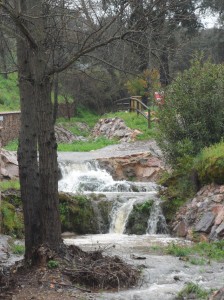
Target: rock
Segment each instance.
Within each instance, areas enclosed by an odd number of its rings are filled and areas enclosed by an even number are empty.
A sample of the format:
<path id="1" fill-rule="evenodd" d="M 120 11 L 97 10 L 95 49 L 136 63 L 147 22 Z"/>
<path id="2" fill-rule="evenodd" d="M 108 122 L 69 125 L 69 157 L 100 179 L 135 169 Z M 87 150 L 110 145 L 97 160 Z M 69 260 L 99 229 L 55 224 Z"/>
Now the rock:
<path id="1" fill-rule="evenodd" d="M 144 152 L 142 153 L 134 154 L 121 157 L 102 158 L 98 159 L 99 165 L 103 168 L 107 170 L 112 176 L 114 180 L 132 180 L 133 178 L 137 181 L 156 181 L 158 178 L 162 170 L 164 170 L 164 166 L 162 160 L 158 158 L 153 156 L 150 152 Z"/>
<path id="2" fill-rule="evenodd" d="M 188 230 L 186 222 L 183 220 L 179 223 L 178 223 L 174 229 L 175 234 L 179 237 L 186 237 L 186 236 L 188 232 Z"/>
<path id="3" fill-rule="evenodd" d="M 224 237 L 224 223 L 220 224 L 218 228 L 216 230 L 217 235 L 221 237 Z"/>
<path id="4" fill-rule="evenodd" d="M 76 136 L 68 130 L 61 126 L 62 125 L 59 125 L 55 126 L 55 134 L 57 142 L 58 143 L 67 143 L 69 144 L 74 142 L 75 141 L 86 141 L 87 139 L 81 136 Z"/>
<path id="5" fill-rule="evenodd" d="M 1 158 L 2 162 L 1 169 L 1 174 L 3 178 L 7 179 L 11 179 L 18 178 L 19 174 L 18 165 L 17 156 L 16 152 L 9 151 L 2 149 L 1 150 Z"/>
<path id="6" fill-rule="evenodd" d="M 216 219 L 215 220 L 215 225 L 220 225 L 224 220 L 224 206 L 220 207 L 220 210 L 218 210 Z"/>
<path id="7" fill-rule="evenodd" d="M 98 123 L 95 126 L 92 132 L 93 137 L 103 136 L 109 138 L 109 139 L 118 138 L 120 141 L 125 142 L 129 142 L 135 140 L 137 135 L 141 134 L 141 132 L 137 130 L 133 130 L 126 126 L 123 120 L 119 118 L 115 117 L 117 118 L 110 118 L 100 119 Z"/>
<path id="8" fill-rule="evenodd" d="M 209 299 L 210 300 L 223 300 L 224 298 L 224 287 L 219 290 L 215 292 L 214 293 Z"/>
<path id="9" fill-rule="evenodd" d="M 215 215 L 211 212 L 206 212 L 201 219 L 196 225 L 195 227 L 195 231 L 204 232 L 208 233 L 209 231 L 209 230 L 213 224 L 215 219 Z"/>
<path id="10" fill-rule="evenodd" d="M 223 197 L 224 185 L 211 184 L 204 186 L 197 192 L 195 196 L 179 209 L 171 222 L 170 227 L 175 235 L 183 234 L 185 230 L 188 232 L 186 237 L 191 240 L 197 241 L 202 240 L 215 240 L 224 238 L 223 228 L 224 218 L 224 201 Z M 183 220 L 184 220 L 186 227 L 183 224 Z M 179 233 L 177 229 L 181 231 Z M 195 231 L 197 232 L 195 235 Z"/>

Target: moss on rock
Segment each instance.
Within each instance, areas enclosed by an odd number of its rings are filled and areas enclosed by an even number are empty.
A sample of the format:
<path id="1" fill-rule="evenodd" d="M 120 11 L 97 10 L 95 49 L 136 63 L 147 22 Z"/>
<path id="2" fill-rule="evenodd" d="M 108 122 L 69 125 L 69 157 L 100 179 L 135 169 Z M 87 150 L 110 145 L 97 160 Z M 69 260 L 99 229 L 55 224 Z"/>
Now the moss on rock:
<path id="1" fill-rule="evenodd" d="M 1 232 L 4 234 L 12 236 L 18 238 L 22 238 L 24 234 L 24 224 L 22 208 L 20 194 L 18 191 L 12 190 L 11 190 L 4 192 L 2 195 L 2 202 L 0 207 L 1 213 L 1 220 L 2 218 L 1 227 Z"/>
<path id="2" fill-rule="evenodd" d="M 59 201 L 60 201 L 59 205 L 62 227 L 62 231 L 75 231 L 77 234 L 96 233 L 98 232 L 98 225 L 95 219 L 95 215 L 91 201 L 86 195 L 74 195 L 62 193 L 59 196 Z"/>
<path id="3" fill-rule="evenodd" d="M 153 203 L 153 200 L 148 200 L 143 203 L 134 204 L 132 212 L 130 213 L 126 227 L 125 233 L 130 234 L 135 234 L 139 235 L 147 233 L 146 232 L 148 221 Z"/>

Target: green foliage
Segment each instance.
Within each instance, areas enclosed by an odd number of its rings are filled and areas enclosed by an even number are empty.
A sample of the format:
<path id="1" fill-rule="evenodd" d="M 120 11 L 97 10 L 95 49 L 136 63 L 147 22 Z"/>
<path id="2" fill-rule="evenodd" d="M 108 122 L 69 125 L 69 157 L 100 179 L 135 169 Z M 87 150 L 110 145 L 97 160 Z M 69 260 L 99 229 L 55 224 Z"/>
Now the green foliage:
<path id="1" fill-rule="evenodd" d="M 126 83 L 126 86 L 130 95 L 135 96 L 148 96 L 152 95 L 154 91 L 158 91 L 161 87 L 160 80 L 160 75 L 158 70 L 156 69 L 150 69 L 152 70 L 147 69 L 141 74 L 137 77 L 130 80 Z"/>
<path id="2" fill-rule="evenodd" d="M 201 242 L 197 244 L 194 245 L 193 250 L 194 251 L 200 255 L 200 256 L 205 257 L 209 259 L 213 259 L 219 261 L 224 261 L 224 240 L 222 240 L 218 241 L 209 243 L 205 242 Z"/>
<path id="3" fill-rule="evenodd" d="M 5 201 L 2 201 L 2 203 L 0 209 L 2 217 L 2 225 L 1 223 L 2 233 L 5 234 L 6 234 L 17 237 L 19 238 L 23 236 L 23 226 L 24 228 L 23 221 L 23 215 L 21 211 L 18 211 L 14 205 Z"/>
<path id="4" fill-rule="evenodd" d="M 12 111 L 19 110 L 20 108 L 20 101 L 18 85 L 18 78 L 17 73 L 13 73 L 8 75 L 8 79 L 6 79 L 2 76 L 0 74 L 0 111 Z"/>
<path id="5" fill-rule="evenodd" d="M 59 267 L 59 262 L 54 260 L 49 260 L 47 264 L 48 268 L 50 269 L 54 269 Z"/>
<path id="6" fill-rule="evenodd" d="M 20 185 L 19 180 L 9 180 L 5 181 L 1 181 L 0 184 L 0 190 L 3 191 L 11 189 L 18 190 L 20 189 Z"/>
<path id="7" fill-rule="evenodd" d="M 175 81 L 171 84 L 166 92 L 165 104 L 159 112 L 159 116 L 160 122 L 158 126 L 159 132 L 157 138 L 160 146 L 170 163 L 174 165 L 179 161 L 177 160 L 186 153 L 189 155 L 194 155 L 200 152 L 201 149 L 212 144 L 219 142 L 224 134 L 224 107 L 223 103 L 224 93 L 224 65 L 214 65 L 208 61 L 204 63 L 201 59 L 193 61 L 190 69 L 185 71 L 177 77 Z"/>
<path id="8" fill-rule="evenodd" d="M 153 200 L 149 200 L 143 203 L 139 203 L 134 205 L 132 211 L 129 216 L 126 227 L 126 233 L 129 234 L 145 234 L 147 227 L 148 221 L 153 203 Z"/>
<path id="9" fill-rule="evenodd" d="M 163 212 L 166 219 L 167 223 L 171 222 L 175 214 L 178 210 L 188 199 L 192 198 L 197 190 L 197 177 L 195 172 L 192 167 L 193 162 L 193 158 L 186 155 L 182 157 L 181 161 L 171 173 L 166 172 L 160 177 L 159 183 L 167 188 L 161 191 L 161 197 L 164 201 L 162 203 Z"/>
<path id="10" fill-rule="evenodd" d="M 79 122 L 86 123 L 91 129 L 95 125 L 99 118 L 99 115 L 98 115 L 91 111 L 87 109 L 82 106 L 78 106 L 77 109 L 77 115 L 69 120 L 65 118 L 59 118 L 57 121 L 57 123 L 62 125 L 66 127 L 68 129 L 72 131 L 74 126 L 75 122 Z"/>
<path id="11" fill-rule="evenodd" d="M 62 225 L 62 231 L 74 231 L 79 234 L 93 233 L 97 233 L 97 225 L 95 221 L 95 216 L 91 201 L 87 196 L 83 195 L 74 195 L 74 196 L 61 193 L 59 196 L 60 204 L 59 202 L 59 207 Z"/>
<path id="12" fill-rule="evenodd" d="M 190 247 L 186 247 L 174 244 L 175 243 L 173 243 L 169 245 L 166 250 L 167 253 L 172 255 L 175 256 L 180 257 L 184 257 L 188 256 L 191 252 L 191 248 Z"/>
<path id="13" fill-rule="evenodd" d="M 194 166 L 198 173 L 199 179 L 202 184 L 215 183 L 220 184 L 224 184 L 224 143 L 223 141 L 219 143 L 207 148 L 203 149 L 199 156 L 196 159 L 195 164 Z"/>
<path id="14" fill-rule="evenodd" d="M 12 253 L 15 254 L 21 255 L 25 253 L 25 246 L 23 245 L 13 243 L 11 246 Z"/>
<path id="15" fill-rule="evenodd" d="M 8 150 L 9 151 L 17 151 L 18 145 L 18 140 L 12 140 L 14 141 L 10 141 L 5 147 L 4 145 L 4 149 Z"/>
<path id="16" fill-rule="evenodd" d="M 189 261 L 193 264 L 203 264 L 205 261 L 205 259 L 210 259 L 218 261 L 224 261 L 224 240 L 220 240 L 220 241 L 213 242 L 207 243 L 209 242 L 204 242 L 196 243 L 191 246 L 189 246 L 177 245 L 173 243 L 171 244 L 165 249 L 166 253 L 176 256 L 181 257 L 187 257 Z"/>
<path id="17" fill-rule="evenodd" d="M 192 297 L 190 299 L 208 299 L 208 297 L 211 291 L 207 291 L 203 289 L 198 285 L 194 283 L 190 282 L 192 283 L 188 283 L 185 287 L 178 295 L 175 299 L 178 300 L 180 300 L 189 299 L 187 298 L 188 296 Z"/>

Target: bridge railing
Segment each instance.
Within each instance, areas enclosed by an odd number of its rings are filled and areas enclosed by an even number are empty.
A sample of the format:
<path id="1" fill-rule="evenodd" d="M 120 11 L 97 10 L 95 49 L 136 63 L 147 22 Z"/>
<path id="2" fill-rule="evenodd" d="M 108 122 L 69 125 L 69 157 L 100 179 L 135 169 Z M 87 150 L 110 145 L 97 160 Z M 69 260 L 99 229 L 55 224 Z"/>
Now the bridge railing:
<path id="1" fill-rule="evenodd" d="M 115 101 L 115 104 L 119 110 L 128 110 L 131 112 L 136 112 L 138 116 L 139 114 L 141 115 L 146 119 L 148 124 L 148 128 L 150 128 L 151 123 L 150 116 L 150 107 L 145 104 L 141 101 L 142 97 L 140 96 L 130 96 L 132 97 L 124 98 L 120 99 Z"/>

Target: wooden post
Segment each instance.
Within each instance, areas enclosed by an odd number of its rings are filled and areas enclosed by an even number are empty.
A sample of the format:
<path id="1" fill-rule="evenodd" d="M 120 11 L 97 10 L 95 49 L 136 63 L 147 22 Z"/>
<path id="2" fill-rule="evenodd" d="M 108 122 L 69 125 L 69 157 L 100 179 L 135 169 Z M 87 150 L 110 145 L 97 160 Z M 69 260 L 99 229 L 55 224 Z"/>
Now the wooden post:
<path id="1" fill-rule="evenodd" d="M 150 110 L 150 106 L 148 106 L 148 128 L 152 127 L 151 126 L 151 121 Z"/>
<path id="2" fill-rule="evenodd" d="M 139 99 L 136 100 L 137 106 L 137 115 L 139 115 L 140 105 L 140 104 L 137 100 Z"/>

